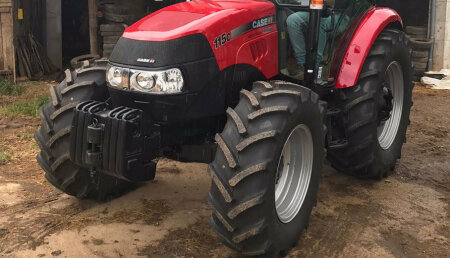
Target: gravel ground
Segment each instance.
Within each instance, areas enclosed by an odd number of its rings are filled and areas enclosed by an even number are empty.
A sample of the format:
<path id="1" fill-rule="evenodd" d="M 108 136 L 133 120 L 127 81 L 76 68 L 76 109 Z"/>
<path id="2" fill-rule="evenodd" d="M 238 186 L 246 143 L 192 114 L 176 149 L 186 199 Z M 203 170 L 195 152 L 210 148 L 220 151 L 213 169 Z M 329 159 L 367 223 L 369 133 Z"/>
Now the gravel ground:
<path id="1" fill-rule="evenodd" d="M 142 185 L 120 197 L 103 203 L 76 199 L 61 193 L 45 181 L 42 171 L 34 160 L 38 150 L 32 136 L 39 124 L 39 119 L 28 117 L 4 117 L 0 118 L 0 151 L 8 155 L 7 161 L 0 165 L 0 256 L 23 257 L 124 257 L 240 257 L 219 243 L 208 225 L 208 218 L 211 211 L 205 198 L 210 182 L 206 164 L 176 162 L 163 159 L 158 165 L 156 180 Z M 450 91 L 438 91 L 415 87 L 412 123 L 408 133 L 408 142 L 403 149 L 402 158 L 396 168 L 394 175 L 383 181 L 364 181 L 343 175 L 326 166 L 319 192 L 318 204 L 313 212 L 309 229 L 302 237 L 298 246 L 289 255 L 295 257 L 450 257 Z M 36 83 L 21 99 L 49 89 L 47 83 Z M 10 104 L 15 98 L 0 97 L 0 106 Z"/>

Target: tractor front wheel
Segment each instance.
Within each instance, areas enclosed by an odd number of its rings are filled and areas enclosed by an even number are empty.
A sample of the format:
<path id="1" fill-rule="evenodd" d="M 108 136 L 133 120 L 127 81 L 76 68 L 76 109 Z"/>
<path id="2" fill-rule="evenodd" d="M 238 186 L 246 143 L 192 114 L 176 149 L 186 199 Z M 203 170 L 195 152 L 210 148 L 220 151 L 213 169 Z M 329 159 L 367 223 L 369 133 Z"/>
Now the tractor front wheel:
<path id="1" fill-rule="evenodd" d="M 305 87 L 280 81 L 272 82 L 255 82 L 252 91 L 242 90 L 240 101 L 236 108 L 227 110 L 228 120 L 222 133 L 215 136 L 218 147 L 214 161 L 209 166 L 212 176 L 212 185 L 207 199 L 214 208 L 210 223 L 224 244 L 237 251 L 249 255 L 257 255 L 278 256 L 286 253 L 297 243 L 302 232 L 308 225 L 311 212 L 316 203 L 316 198 L 324 156 L 324 143 L 325 127 L 323 122 L 326 105 L 319 100 L 319 96 Z"/>
<path id="2" fill-rule="evenodd" d="M 104 174 L 98 173 L 93 174 L 86 169 L 78 166 L 69 159 L 70 136 L 73 114 L 73 109 L 81 102 L 89 100 L 105 101 L 109 96 L 105 81 L 106 71 L 106 60 L 98 60 L 89 66 L 75 71 L 66 70 L 66 78 L 56 87 L 50 86 L 51 103 L 39 111 L 42 122 L 40 129 L 35 134 L 35 138 L 40 148 L 40 152 L 37 156 L 37 160 L 39 164 L 45 172 L 46 179 L 54 186 L 67 194 L 82 198 L 104 199 L 112 195 L 117 195 L 122 190 L 130 186 L 131 183 Z"/>

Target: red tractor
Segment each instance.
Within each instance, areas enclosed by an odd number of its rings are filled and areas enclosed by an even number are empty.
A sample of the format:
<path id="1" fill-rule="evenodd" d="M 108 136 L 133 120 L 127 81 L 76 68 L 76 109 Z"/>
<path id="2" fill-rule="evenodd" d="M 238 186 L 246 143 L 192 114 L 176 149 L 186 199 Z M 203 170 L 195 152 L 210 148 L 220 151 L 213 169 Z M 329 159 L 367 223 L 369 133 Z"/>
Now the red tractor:
<path id="1" fill-rule="evenodd" d="M 213 182 L 207 198 L 213 209 L 210 224 L 225 245 L 244 254 L 276 256 L 285 254 L 296 245 L 302 232 L 308 225 L 311 212 L 315 205 L 322 167 L 325 157 L 337 170 L 362 178 L 383 178 L 393 171 L 405 140 L 412 101 L 412 69 L 408 41 L 402 29 L 402 20 L 396 12 L 387 8 L 378 8 L 371 0 L 338 0 L 334 3 L 325 3 L 321 0 L 252 0 L 244 1 L 222 0 L 199 0 L 173 5 L 151 14 L 127 29 L 115 47 L 109 60 L 101 60 L 81 69 L 66 72 L 66 79 L 57 86 L 50 88 L 52 102 L 40 111 L 42 125 L 35 135 L 41 151 L 37 158 L 49 182 L 65 193 L 81 198 L 101 198 L 119 193 L 134 182 L 152 180 L 155 175 L 157 157 L 167 157 L 183 161 L 208 162 Z"/>

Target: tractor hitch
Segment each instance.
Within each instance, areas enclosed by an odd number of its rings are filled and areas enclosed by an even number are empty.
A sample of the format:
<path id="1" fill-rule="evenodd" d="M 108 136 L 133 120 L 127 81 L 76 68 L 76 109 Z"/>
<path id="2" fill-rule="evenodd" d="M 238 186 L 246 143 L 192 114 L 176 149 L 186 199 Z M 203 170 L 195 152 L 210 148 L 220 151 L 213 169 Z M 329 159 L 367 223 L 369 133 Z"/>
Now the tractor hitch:
<path id="1" fill-rule="evenodd" d="M 106 102 L 90 101 L 79 103 L 74 110 L 74 115 L 71 128 L 71 133 L 70 158 L 73 162 L 82 167 L 88 168 L 92 171 L 98 171 L 116 177 L 132 181 L 147 181 L 155 178 L 156 163 L 152 160 L 160 154 L 160 130 L 158 125 L 152 124 L 150 120 L 145 118 L 145 114 L 142 110 L 125 107 L 118 107 L 110 110 Z"/>

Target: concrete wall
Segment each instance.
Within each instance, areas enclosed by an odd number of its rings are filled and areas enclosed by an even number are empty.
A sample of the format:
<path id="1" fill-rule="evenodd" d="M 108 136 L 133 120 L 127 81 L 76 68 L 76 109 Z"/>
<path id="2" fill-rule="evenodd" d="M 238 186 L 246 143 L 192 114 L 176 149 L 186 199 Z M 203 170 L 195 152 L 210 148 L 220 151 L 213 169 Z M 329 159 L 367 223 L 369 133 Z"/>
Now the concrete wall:
<path id="1" fill-rule="evenodd" d="M 433 62 L 433 70 L 450 69 L 450 0 L 436 0 L 436 17 L 435 34 L 435 38 Z"/>

